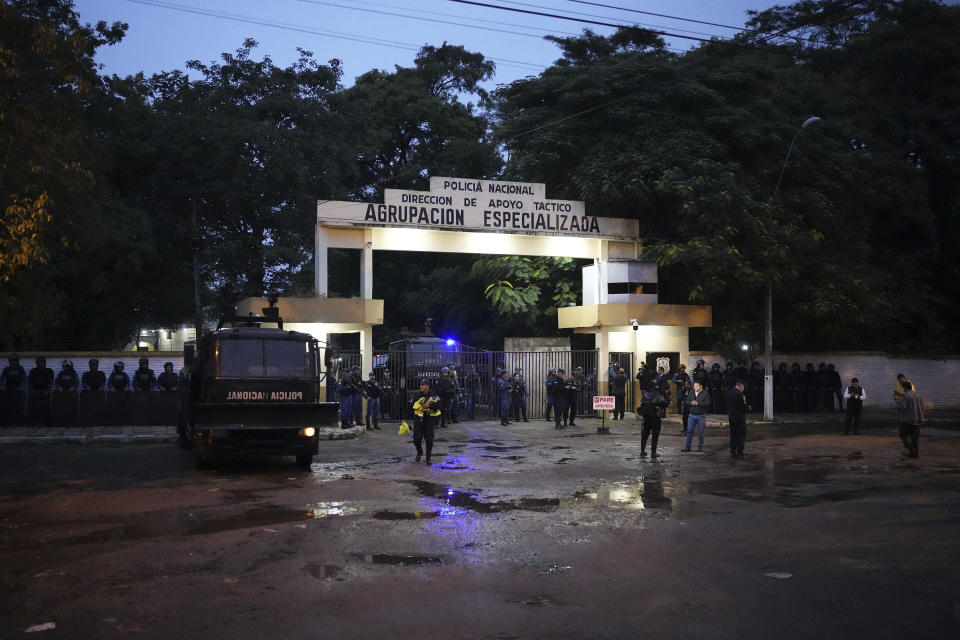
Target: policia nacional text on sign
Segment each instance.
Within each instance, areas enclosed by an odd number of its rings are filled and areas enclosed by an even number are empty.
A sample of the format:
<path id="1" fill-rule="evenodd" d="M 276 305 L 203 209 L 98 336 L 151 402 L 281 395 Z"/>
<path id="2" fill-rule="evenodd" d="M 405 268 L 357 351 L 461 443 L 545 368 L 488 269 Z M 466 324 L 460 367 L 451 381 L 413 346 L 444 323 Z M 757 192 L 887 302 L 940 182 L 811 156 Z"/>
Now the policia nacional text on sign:
<path id="1" fill-rule="evenodd" d="M 586 215 L 583 201 L 553 200 L 545 198 L 545 185 L 541 183 L 523 183 L 431 177 L 429 192 L 389 189 L 385 190 L 384 204 L 335 202 L 319 202 L 318 217 L 322 222 L 369 226 L 387 226 L 472 231 L 510 232 L 620 238 L 636 234 L 636 221 Z"/>

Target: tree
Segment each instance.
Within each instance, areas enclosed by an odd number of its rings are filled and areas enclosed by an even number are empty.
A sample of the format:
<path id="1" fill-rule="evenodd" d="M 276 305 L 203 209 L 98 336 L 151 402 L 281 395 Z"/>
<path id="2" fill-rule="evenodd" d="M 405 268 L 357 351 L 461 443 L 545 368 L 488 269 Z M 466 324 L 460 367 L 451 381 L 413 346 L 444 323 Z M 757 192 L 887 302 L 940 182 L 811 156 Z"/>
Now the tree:
<path id="1" fill-rule="evenodd" d="M 331 111 L 330 100 L 339 87 L 340 69 L 336 59 L 326 66 L 316 62 L 309 51 L 300 50 L 300 59 L 288 68 L 276 67 L 268 56 L 258 61 L 250 56 L 257 43 L 248 39 L 235 54 L 223 54 L 221 63 L 206 65 L 193 60 L 186 65 L 201 76 L 195 81 L 179 70 L 156 75 L 147 82 L 148 99 L 157 124 L 146 144 L 153 151 L 144 204 L 155 216 L 179 220 L 181 248 L 191 246 L 190 216 L 194 210 L 198 213 L 204 280 L 210 290 L 210 304 L 221 308 L 244 296 L 257 296 L 274 290 L 289 296 L 312 291 L 312 250 L 317 198 L 330 197 L 342 188 L 340 179 L 348 128 L 345 121 Z"/>
<path id="2" fill-rule="evenodd" d="M 868 16 L 854 41 L 865 49 L 818 47 L 801 60 L 792 45 L 736 46 L 714 42 L 678 58 L 655 48 L 631 51 L 600 45 L 589 32 L 580 48 L 564 42 L 564 58 L 537 78 L 518 81 L 497 92 L 498 138 L 511 154 L 506 173 L 512 178 L 565 185 L 563 197 L 586 200 L 594 214 L 639 218 L 645 256 L 661 264 L 661 300 L 713 304 L 715 329 L 695 340 L 715 348 L 760 335 L 762 291 L 768 279 L 775 284 L 777 347 L 861 348 L 919 346 L 925 339 L 902 331 L 890 340 L 888 326 L 908 326 L 916 313 L 930 315 L 935 299 L 921 269 L 933 244 L 935 219 L 917 174 L 900 155 L 884 153 L 890 134 L 878 127 L 864 147 L 863 105 L 890 106 L 879 88 L 835 76 L 869 51 L 903 47 L 921 15 L 932 24 L 944 18 L 943 8 L 913 2 L 913 9 L 877 22 Z M 932 78 L 905 56 L 899 58 L 908 97 L 920 77 L 930 80 L 923 91 L 955 96 L 956 83 Z M 806 131 L 794 150 L 776 202 L 770 200 L 786 148 L 800 123 L 813 113 L 824 116 L 823 123 Z M 947 26 L 929 57 L 955 56 L 957 43 L 946 40 Z M 918 124 L 916 131 L 930 132 L 940 125 Z M 914 113 L 908 105 L 897 105 L 895 113 Z M 951 122 L 946 111 L 938 111 L 939 122 Z"/>
<path id="3" fill-rule="evenodd" d="M 425 46 L 420 51 L 412 68 L 397 67 L 394 72 L 372 70 L 358 77 L 354 86 L 342 92 L 335 101 L 339 112 L 349 117 L 354 132 L 355 158 L 354 186 L 347 194 L 348 198 L 366 200 L 382 194 L 382 188 L 425 188 L 428 175 L 467 175 L 486 178 L 497 174 L 502 164 L 495 146 L 489 139 L 489 122 L 474 104 L 460 102 L 461 97 L 476 94 L 483 104 L 488 96 L 479 83 L 493 76 L 494 65 L 481 55 L 445 43 L 441 47 Z"/>
<path id="4" fill-rule="evenodd" d="M 127 26 L 121 23 L 81 25 L 71 3 L 65 0 L 2 0 L 0 8 L 0 208 L 0 314 L 17 322 L 5 322 L 0 330 L 0 345 L 19 348 L 47 344 L 58 339 L 59 330 L 73 311 L 67 304 L 69 290 L 63 288 L 58 257 L 75 251 L 89 230 L 98 224 L 101 189 L 97 143 L 87 122 L 88 107 L 102 89 L 93 56 L 98 47 L 119 42 Z"/>

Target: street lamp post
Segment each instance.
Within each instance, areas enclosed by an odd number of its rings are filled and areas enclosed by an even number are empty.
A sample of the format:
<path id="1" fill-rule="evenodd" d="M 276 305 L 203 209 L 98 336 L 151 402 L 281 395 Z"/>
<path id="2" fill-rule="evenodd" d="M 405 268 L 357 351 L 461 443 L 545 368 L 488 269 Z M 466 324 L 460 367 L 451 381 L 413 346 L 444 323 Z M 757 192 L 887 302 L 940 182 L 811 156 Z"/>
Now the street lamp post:
<path id="1" fill-rule="evenodd" d="M 764 420 L 769 422 L 773 420 L 773 330 L 772 273 L 767 280 L 765 300 L 764 347 Z M 820 120 L 818 116 L 812 116 L 804 121 L 793 137 L 784 160 L 782 164 L 777 183 L 771 198 L 771 204 L 774 203 L 794 144 L 801 131 Z"/>

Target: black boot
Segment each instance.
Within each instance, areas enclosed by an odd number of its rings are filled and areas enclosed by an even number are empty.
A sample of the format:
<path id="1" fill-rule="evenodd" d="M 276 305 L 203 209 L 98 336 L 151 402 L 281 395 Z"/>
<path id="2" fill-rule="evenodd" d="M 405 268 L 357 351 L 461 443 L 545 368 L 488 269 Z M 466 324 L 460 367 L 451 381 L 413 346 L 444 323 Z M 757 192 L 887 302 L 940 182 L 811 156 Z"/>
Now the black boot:
<path id="1" fill-rule="evenodd" d="M 375 418 L 373 418 L 373 428 L 376 430 L 380 430 L 380 428 L 378 425 L 378 420 L 375 416 Z"/>
<path id="2" fill-rule="evenodd" d="M 426 459 L 425 461 L 427 465 L 431 465 L 432 443 L 428 443 L 427 446 L 426 455 Z"/>
<path id="3" fill-rule="evenodd" d="M 372 428 L 370 422 L 370 418 L 368 415 L 366 418 L 366 428 L 367 430 L 371 430 Z"/>
<path id="4" fill-rule="evenodd" d="M 422 449 L 418 446 L 416 447 L 417 453 L 415 458 L 415 462 L 419 462 L 421 460 L 422 454 Z"/>

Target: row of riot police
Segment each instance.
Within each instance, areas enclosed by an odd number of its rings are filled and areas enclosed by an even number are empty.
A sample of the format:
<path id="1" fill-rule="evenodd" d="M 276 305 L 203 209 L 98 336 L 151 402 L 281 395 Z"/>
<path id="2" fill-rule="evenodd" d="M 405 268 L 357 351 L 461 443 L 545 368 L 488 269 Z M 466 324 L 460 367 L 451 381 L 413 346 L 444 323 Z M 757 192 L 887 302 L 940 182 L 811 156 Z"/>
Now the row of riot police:
<path id="1" fill-rule="evenodd" d="M 180 399 L 179 394 L 165 392 L 177 390 L 180 376 L 173 372 L 173 363 L 166 363 L 165 370 L 158 378 L 149 368 L 149 361 L 142 357 L 140 368 L 135 372 L 132 380 L 123 370 L 123 363 L 118 361 L 109 377 L 100 368 L 96 358 L 89 360 L 89 369 L 80 376 L 70 360 L 64 360 L 56 376 L 43 357 L 36 358 L 34 367 L 26 373 L 17 354 L 11 354 L 7 365 L 0 373 L 0 424 L 7 426 L 24 425 L 66 426 L 89 425 L 132 425 L 175 424 Z"/>
<path id="2" fill-rule="evenodd" d="M 813 363 L 808 363 L 805 370 L 801 370 L 799 363 L 795 362 L 788 368 L 786 362 L 780 362 L 773 375 L 774 410 L 780 412 L 813 412 L 842 410 L 843 388 L 841 377 L 833 364 L 820 363 L 815 370 Z M 713 400 L 712 413 L 727 413 L 724 404 L 725 392 L 733 388 L 738 379 L 743 381 L 748 404 L 758 411 L 763 411 L 765 372 L 758 361 L 753 361 L 749 369 L 744 362 L 737 366 L 728 361 L 722 371 L 719 363 L 713 363 L 708 370 L 704 360 L 699 360 L 692 374 L 687 375 L 685 364 L 671 377 L 677 388 L 677 403 L 678 411 L 682 410 L 683 397 L 695 381 L 708 390 Z M 648 379 L 642 368 L 637 377 L 643 384 Z"/>
<path id="3" fill-rule="evenodd" d="M 580 377 L 572 373 L 568 377 L 562 368 L 551 368 L 544 383 L 547 397 L 546 414 L 546 420 L 550 420 L 551 409 L 553 409 L 555 429 L 561 429 L 567 426 L 576 426 L 575 422 L 583 384 Z"/>
<path id="4" fill-rule="evenodd" d="M 149 360 L 145 357 L 139 358 L 139 368 L 135 371 L 132 379 L 124 370 L 124 362 L 116 361 L 109 377 L 99 369 L 99 360 L 95 358 L 89 359 L 88 370 L 79 376 L 71 360 L 62 360 L 61 371 L 55 375 L 52 369 L 47 366 L 46 358 L 41 356 L 35 359 L 35 366 L 26 374 L 17 354 L 13 352 L 8 359 L 8 364 L 0 374 L 0 390 L 13 391 L 48 392 L 54 390 L 66 391 L 107 389 L 113 391 L 122 391 L 130 389 L 137 391 L 148 391 L 158 389 L 168 391 L 177 390 L 181 377 L 173 371 L 173 362 L 164 363 L 164 370 L 158 378 L 149 367 Z"/>

